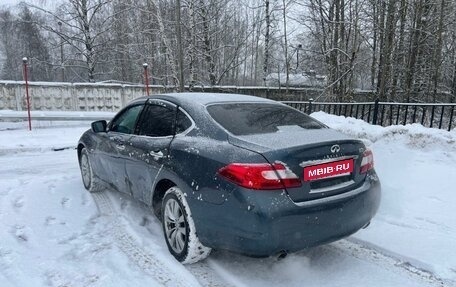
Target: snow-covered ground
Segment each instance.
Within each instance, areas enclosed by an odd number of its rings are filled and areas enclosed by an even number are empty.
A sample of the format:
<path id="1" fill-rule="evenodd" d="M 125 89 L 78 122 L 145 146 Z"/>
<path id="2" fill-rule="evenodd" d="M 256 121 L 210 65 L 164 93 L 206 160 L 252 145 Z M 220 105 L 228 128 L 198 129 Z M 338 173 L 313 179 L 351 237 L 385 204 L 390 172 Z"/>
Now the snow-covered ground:
<path id="1" fill-rule="evenodd" d="M 370 125 L 358 120 L 328 115 L 320 112 L 312 115 L 332 127 L 364 140 L 374 152 L 376 168 L 383 185 L 383 198 L 379 212 L 370 227 L 344 240 L 291 255 L 279 261 L 274 258 L 256 259 L 217 250 L 206 261 L 185 267 L 174 260 L 168 253 L 159 223 L 148 208 L 114 192 L 103 192 L 92 195 L 85 191 L 81 181 L 74 147 L 80 135 L 89 126 L 71 127 L 48 127 L 27 132 L 25 123 L 14 125 L 15 130 L 1 130 L 0 136 L 0 286 L 260 286 L 456 286 L 456 162 L 456 131 L 446 132 L 414 125 L 404 127 L 396 126 L 385 128 Z"/>
<path id="2" fill-rule="evenodd" d="M 425 128 L 417 124 L 402 126 L 392 126 L 384 128 L 379 126 L 373 126 L 357 119 L 334 116 L 319 112 L 312 115 L 329 126 L 355 137 L 364 139 L 366 143 L 374 152 L 375 167 L 382 183 L 382 203 L 379 211 L 371 227 L 356 234 L 354 238 L 367 242 L 387 251 L 400 256 L 416 266 L 433 272 L 444 278 L 456 279 L 456 129 L 449 132 L 442 130 Z"/>

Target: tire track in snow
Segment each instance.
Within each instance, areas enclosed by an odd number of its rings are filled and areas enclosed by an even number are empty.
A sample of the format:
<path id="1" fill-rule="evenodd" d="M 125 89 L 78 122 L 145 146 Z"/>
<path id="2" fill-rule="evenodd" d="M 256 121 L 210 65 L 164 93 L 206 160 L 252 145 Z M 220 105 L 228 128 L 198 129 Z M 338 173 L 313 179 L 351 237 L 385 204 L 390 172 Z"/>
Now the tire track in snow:
<path id="1" fill-rule="evenodd" d="M 184 266 L 189 270 L 197 279 L 202 286 L 213 287 L 234 287 L 234 285 L 230 284 L 225 281 L 219 276 L 216 273 L 208 264 L 207 259 L 202 262 L 199 262 Z"/>
<path id="2" fill-rule="evenodd" d="M 101 191 L 92 194 L 101 215 L 107 216 L 110 220 L 112 224 L 112 229 L 110 230 L 113 234 L 116 240 L 116 243 L 120 249 L 125 253 L 130 260 L 146 273 L 150 275 L 159 283 L 165 286 L 171 286 L 182 287 L 187 286 L 184 280 L 180 278 L 175 274 L 164 268 L 164 264 L 153 255 L 148 253 L 138 246 L 133 237 L 128 234 L 118 219 L 114 211 L 114 209 L 110 200 L 107 196 L 105 191 Z"/>
<path id="3" fill-rule="evenodd" d="M 187 282 L 176 274 L 167 269 L 165 264 L 153 255 L 147 252 L 140 247 L 133 238 L 125 229 L 122 224 L 118 219 L 114 208 L 111 201 L 105 191 L 92 193 L 93 197 L 101 215 L 107 216 L 112 222 L 112 232 L 120 249 L 140 268 L 147 273 L 164 286 L 183 287 L 189 286 L 189 282 Z M 203 286 L 214 287 L 231 286 L 217 276 L 212 268 L 205 262 L 199 262 L 191 265 L 184 266 L 189 272 L 193 274 L 198 281 Z"/>
<path id="4" fill-rule="evenodd" d="M 413 264 L 405 260 L 401 259 L 378 248 L 371 246 L 367 243 L 362 242 L 355 239 L 343 239 L 345 240 L 340 240 L 328 245 L 323 246 L 323 248 L 330 249 L 336 252 L 341 253 L 360 259 L 360 260 L 367 261 L 380 266 L 395 273 L 398 273 L 404 276 L 407 276 L 416 280 L 423 281 L 432 286 L 444 287 L 456 286 L 456 282 L 449 280 L 443 279 L 431 272 L 422 268 L 414 266 Z"/>
<path id="5" fill-rule="evenodd" d="M 94 199 L 99 211 L 101 215 L 112 216 L 114 212 L 114 210 L 109 198 L 107 196 L 104 190 L 100 192 L 91 193 Z"/>

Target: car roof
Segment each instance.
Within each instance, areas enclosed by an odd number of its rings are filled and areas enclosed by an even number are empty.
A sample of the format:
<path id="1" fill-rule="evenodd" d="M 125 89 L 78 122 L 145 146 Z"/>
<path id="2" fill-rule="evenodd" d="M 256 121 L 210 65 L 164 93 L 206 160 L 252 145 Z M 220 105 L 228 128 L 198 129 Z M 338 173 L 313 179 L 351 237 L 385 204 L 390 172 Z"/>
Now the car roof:
<path id="1" fill-rule="evenodd" d="M 215 139 L 226 140 L 228 135 L 226 130 L 221 127 L 206 110 L 206 106 L 214 104 L 235 103 L 245 103 L 285 105 L 279 102 L 259 97 L 238 94 L 210 93 L 171 93 L 167 94 L 162 94 L 143 97 L 133 100 L 128 106 L 141 103 L 142 104 L 150 100 L 161 100 L 170 102 L 183 108 L 187 114 L 191 117 L 197 128 L 192 130 L 193 135 L 206 137 Z"/>
<path id="2" fill-rule="evenodd" d="M 199 105 L 203 105 L 205 106 L 216 103 L 243 102 L 271 103 L 278 103 L 278 102 L 271 100 L 259 97 L 244 95 L 240 94 L 218 93 L 195 93 L 188 92 L 184 93 L 173 93 L 165 94 L 153 95 L 149 97 L 142 97 L 133 101 L 136 102 L 141 101 L 149 99 L 161 99 L 176 103 L 177 104 L 184 107 Z"/>

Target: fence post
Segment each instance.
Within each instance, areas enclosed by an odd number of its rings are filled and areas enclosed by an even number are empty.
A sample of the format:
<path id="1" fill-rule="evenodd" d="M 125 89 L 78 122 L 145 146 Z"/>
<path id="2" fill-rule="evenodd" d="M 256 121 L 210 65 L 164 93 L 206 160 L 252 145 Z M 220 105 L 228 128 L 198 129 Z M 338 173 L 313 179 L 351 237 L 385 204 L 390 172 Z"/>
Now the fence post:
<path id="1" fill-rule="evenodd" d="M 16 110 L 18 111 L 22 111 L 22 107 L 21 100 L 23 94 L 22 93 L 22 85 L 20 84 L 16 84 L 14 91 L 16 106 Z"/>
<path id="2" fill-rule="evenodd" d="M 378 97 L 375 101 L 374 106 L 373 116 L 373 120 L 372 124 L 375 125 L 377 124 L 378 112 L 379 104 L 379 100 Z"/>
<path id="3" fill-rule="evenodd" d="M 23 61 L 23 71 L 25 83 L 26 99 L 27 109 L 28 119 L 28 123 L 29 131 L 31 131 L 32 130 L 31 125 L 31 114 L 30 109 L 31 109 L 29 93 L 28 84 L 28 73 L 27 61 L 28 61 L 27 57 L 25 57 L 21 60 Z"/>
<path id="4" fill-rule="evenodd" d="M 79 96 L 75 93 L 74 89 L 74 84 L 72 83 L 68 83 L 68 84 L 66 87 L 66 92 L 68 93 L 71 100 L 71 104 L 73 111 L 79 111 L 80 109 L 79 100 Z M 65 87 L 64 85 L 62 88 Z"/>
<path id="5" fill-rule="evenodd" d="M 119 108 L 122 108 L 126 106 L 127 102 L 125 94 L 125 89 L 126 89 L 125 85 L 122 84 L 121 87 L 121 107 Z"/>
<path id="6" fill-rule="evenodd" d="M 308 114 L 310 115 L 312 112 L 312 106 L 313 98 L 310 98 L 309 101 Z"/>
<path id="7" fill-rule="evenodd" d="M 148 65 L 147 63 L 143 63 L 144 72 L 145 84 L 146 92 L 147 96 L 151 96 L 149 94 L 149 87 L 148 70 Z"/>

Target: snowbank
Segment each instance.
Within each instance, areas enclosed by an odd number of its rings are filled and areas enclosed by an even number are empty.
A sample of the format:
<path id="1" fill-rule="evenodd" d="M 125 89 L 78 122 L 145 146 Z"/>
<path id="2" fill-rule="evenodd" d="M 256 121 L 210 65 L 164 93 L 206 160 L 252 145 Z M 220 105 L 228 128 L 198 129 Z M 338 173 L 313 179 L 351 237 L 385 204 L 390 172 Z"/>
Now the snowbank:
<path id="1" fill-rule="evenodd" d="M 427 128 L 417 123 L 404 126 L 400 125 L 396 125 L 385 127 L 372 125 L 362 120 L 358 119 L 341 116 L 331 115 L 320 111 L 311 114 L 311 116 L 319 120 L 329 126 L 351 136 L 362 139 L 369 144 L 375 143 L 379 141 L 404 144 L 408 146 L 422 149 L 427 151 L 432 150 L 439 149 L 456 152 L 456 128 L 449 132 L 444 130 Z"/>
<path id="2" fill-rule="evenodd" d="M 31 116 L 32 120 L 35 118 L 64 118 L 66 117 L 72 119 L 88 120 L 101 118 L 106 119 L 110 119 L 116 114 L 112 112 L 105 112 L 101 111 L 95 112 L 73 111 L 45 111 L 31 110 Z M 6 120 L 9 118 L 23 117 L 27 117 L 27 111 L 0 110 L 0 119 Z"/>
<path id="3" fill-rule="evenodd" d="M 75 148 L 79 139 L 83 132 L 84 132 L 90 128 L 90 122 L 83 125 L 80 124 L 75 127 L 62 127 L 40 128 L 33 128 L 31 132 L 23 127 L 19 129 L 9 130 L 0 130 L 0 155 L 27 151 L 30 152 L 38 152 L 62 149 Z M 27 124 L 21 123 L 23 125 Z"/>

